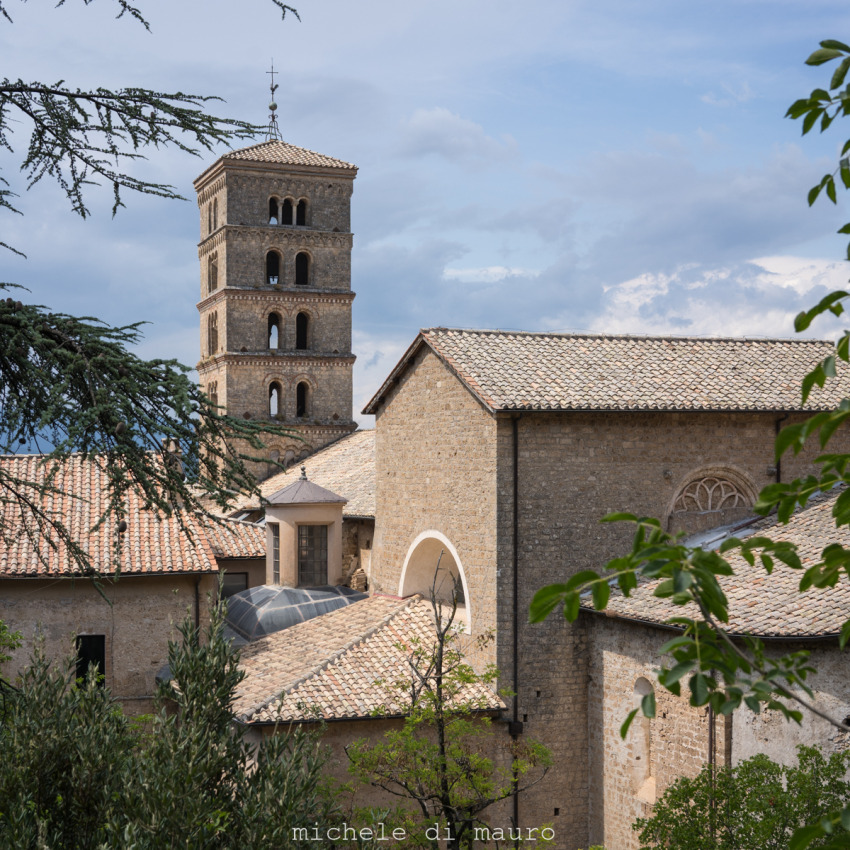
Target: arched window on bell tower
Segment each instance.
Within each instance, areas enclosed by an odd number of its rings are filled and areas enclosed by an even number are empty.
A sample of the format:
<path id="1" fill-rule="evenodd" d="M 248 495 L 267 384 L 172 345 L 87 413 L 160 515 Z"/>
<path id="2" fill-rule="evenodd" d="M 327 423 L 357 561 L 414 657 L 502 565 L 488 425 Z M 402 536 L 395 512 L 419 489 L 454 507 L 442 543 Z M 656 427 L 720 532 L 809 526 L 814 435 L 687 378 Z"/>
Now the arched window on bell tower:
<path id="1" fill-rule="evenodd" d="M 309 385 L 304 381 L 297 383 L 296 392 L 296 417 L 303 418 L 307 416 L 309 412 Z"/>
<path id="2" fill-rule="evenodd" d="M 279 207 L 277 198 L 271 197 L 269 200 L 269 219 L 268 223 L 271 225 L 277 225 L 279 222 Z"/>
<path id="3" fill-rule="evenodd" d="M 302 226 L 306 226 L 307 212 L 307 201 L 304 199 L 300 199 L 297 205 L 296 216 L 296 225 Z"/>
<path id="4" fill-rule="evenodd" d="M 213 228 L 212 221 L 212 204 L 210 201 L 207 208 L 207 215 L 208 235 L 212 233 Z"/>
<path id="5" fill-rule="evenodd" d="M 273 312 L 268 315 L 268 349 L 278 349 L 280 345 L 281 318 L 279 314 Z"/>
<path id="6" fill-rule="evenodd" d="M 295 346 L 297 350 L 304 350 L 308 349 L 309 316 L 306 312 L 299 312 L 296 317 L 296 344 Z"/>
<path id="7" fill-rule="evenodd" d="M 208 287 L 210 293 L 216 290 L 218 286 L 218 275 L 217 254 L 212 254 L 208 260 Z"/>
<path id="8" fill-rule="evenodd" d="M 280 255 L 277 251 L 271 250 L 266 255 L 266 282 L 270 285 L 278 285 L 280 278 L 280 272 L 281 260 Z"/>
<path id="9" fill-rule="evenodd" d="M 218 400 L 217 381 L 213 381 L 208 384 L 207 389 L 207 395 L 210 401 L 211 407 L 216 408 L 218 405 Z"/>
<path id="10" fill-rule="evenodd" d="M 269 386 L 269 406 L 268 408 L 270 417 L 278 417 L 282 415 L 282 409 L 281 405 L 282 393 L 281 385 L 277 382 L 272 382 Z"/>
<path id="11" fill-rule="evenodd" d="M 281 224 L 286 225 L 293 225 L 293 208 L 292 199 L 286 198 L 282 203 L 282 207 Z"/>
<path id="12" fill-rule="evenodd" d="M 218 350 L 218 338 L 217 317 L 217 313 L 214 312 L 209 315 L 207 320 L 208 346 L 208 356 L 214 356 Z"/>
<path id="13" fill-rule="evenodd" d="M 300 252 L 296 255 L 295 262 L 295 284 L 299 286 L 305 286 L 309 285 L 309 255 L 305 252 Z"/>
<path id="14" fill-rule="evenodd" d="M 218 203 L 216 198 L 213 202 L 213 230 L 216 230 L 218 227 Z"/>

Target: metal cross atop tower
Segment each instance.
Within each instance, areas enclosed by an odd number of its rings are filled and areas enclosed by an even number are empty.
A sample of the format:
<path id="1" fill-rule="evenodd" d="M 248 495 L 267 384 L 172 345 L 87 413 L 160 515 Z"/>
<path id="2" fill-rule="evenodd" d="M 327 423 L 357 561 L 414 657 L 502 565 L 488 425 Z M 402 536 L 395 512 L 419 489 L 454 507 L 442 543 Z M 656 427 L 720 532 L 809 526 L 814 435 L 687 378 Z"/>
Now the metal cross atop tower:
<path id="1" fill-rule="evenodd" d="M 270 86 L 271 98 L 269 105 L 270 114 L 269 115 L 269 122 L 266 135 L 266 141 L 277 140 L 281 140 L 281 137 L 276 115 L 277 105 L 275 101 L 275 93 L 278 87 L 274 82 L 275 73 L 272 59 L 271 70 L 267 74 L 271 74 L 271 82 Z"/>

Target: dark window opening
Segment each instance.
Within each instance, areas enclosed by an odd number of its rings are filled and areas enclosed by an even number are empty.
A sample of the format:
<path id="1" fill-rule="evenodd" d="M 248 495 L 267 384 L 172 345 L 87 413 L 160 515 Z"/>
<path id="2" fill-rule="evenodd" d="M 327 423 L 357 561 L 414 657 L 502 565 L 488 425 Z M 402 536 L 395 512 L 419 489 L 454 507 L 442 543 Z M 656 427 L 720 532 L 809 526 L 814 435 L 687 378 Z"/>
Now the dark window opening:
<path id="1" fill-rule="evenodd" d="M 212 203 L 209 203 L 207 211 L 208 213 L 208 222 L 207 220 L 208 228 L 208 234 L 212 233 L 213 228 L 212 219 Z"/>
<path id="2" fill-rule="evenodd" d="M 208 318 L 208 356 L 212 356 L 218 352 L 218 347 L 217 313 L 212 313 Z"/>
<path id="3" fill-rule="evenodd" d="M 308 399 L 308 385 L 304 381 L 297 384 L 296 393 L 296 416 L 301 419 L 307 415 Z"/>
<path id="4" fill-rule="evenodd" d="M 270 524 L 272 539 L 272 555 L 273 577 L 273 584 L 280 585 L 280 535 L 279 524 Z"/>
<path id="5" fill-rule="evenodd" d="M 308 339 L 309 315 L 303 312 L 299 312 L 296 317 L 296 349 L 305 351 L 308 347 Z"/>
<path id="6" fill-rule="evenodd" d="M 276 198 L 269 198 L 269 225 L 277 225 L 279 220 L 278 217 L 278 202 Z"/>
<path id="7" fill-rule="evenodd" d="M 280 271 L 280 255 L 275 251 L 269 251 L 266 256 L 266 276 L 268 284 L 273 285 L 277 285 L 279 281 Z"/>
<path id="8" fill-rule="evenodd" d="M 217 256 L 212 256 L 209 260 L 208 276 L 209 286 L 209 291 L 211 292 L 216 290 L 218 285 L 218 273 Z"/>
<path id="9" fill-rule="evenodd" d="M 281 389 L 280 384 L 276 382 L 271 382 L 269 389 L 269 415 L 273 417 L 279 416 L 281 412 L 280 406 L 281 396 Z"/>
<path id="10" fill-rule="evenodd" d="M 213 202 L 213 230 L 217 229 L 218 225 L 217 222 L 218 212 L 218 208 L 217 197 Z"/>
<path id="11" fill-rule="evenodd" d="M 221 591 L 222 598 L 227 598 L 248 588 L 248 573 L 233 573 L 225 571 L 222 582 Z"/>
<path id="12" fill-rule="evenodd" d="M 298 203 L 296 213 L 296 224 L 300 226 L 306 226 L 307 201 L 302 199 Z"/>
<path id="13" fill-rule="evenodd" d="M 207 389 L 207 394 L 209 398 L 211 406 L 214 408 L 218 406 L 217 382 L 210 382 Z"/>
<path id="14" fill-rule="evenodd" d="M 328 581 L 327 568 L 327 526 L 306 526 L 298 526 L 298 582 L 300 586 L 314 587 L 326 585 Z"/>
<path id="15" fill-rule="evenodd" d="M 103 685 L 103 677 L 105 673 L 105 635 L 79 635 L 76 639 L 76 679 L 85 681 L 89 671 L 92 667 L 98 678 L 98 684 Z"/>
<path id="16" fill-rule="evenodd" d="M 309 255 L 303 252 L 296 254 L 295 267 L 295 284 L 301 286 L 307 286 L 309 281 Z"/>
<path id="17" fill-rule="evenodd" d="M 293 225 L 293 207 L 291 199 L 284 199 L 282 206 L 282 214 L 281 223 L 284 225 Z"/>
<path id="18" fill-rule="evenodd" d="M 271 313 L 268 318 L 268 349 L 278 349 L 280 346 L 280 327 L 281 321 L 280 316 L 276 313 Z"/>

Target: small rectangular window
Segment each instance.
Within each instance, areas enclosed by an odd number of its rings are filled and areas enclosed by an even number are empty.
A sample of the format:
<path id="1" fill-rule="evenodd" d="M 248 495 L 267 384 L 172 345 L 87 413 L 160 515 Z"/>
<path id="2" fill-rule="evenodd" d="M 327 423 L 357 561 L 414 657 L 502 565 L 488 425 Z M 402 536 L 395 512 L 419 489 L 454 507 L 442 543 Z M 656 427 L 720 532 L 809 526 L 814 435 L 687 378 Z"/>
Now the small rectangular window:
<path id="1" fill-rule="evenodd" d="M 272 550 L 273 572 L 273 584 L 280 585 L 280 532 L 278 524 L 270 524 L 272 536 Z"/>
<path id="2" fill-rule="evenodd" d="M 85 680 L 91 667 L 95 665 L 99 683 L 102 687 L 105 672 L 105 635 L 79 635 L 76 639 L 76 678 Z"/>
<path id="3" fill-rule="evenodd" d="M 224 574 L 222 582 L 222 597 L 226 599 L 237 593 L 247 589 L 248 585 L 248 574 L 226 571 Z"/>
<path id="4" fill-rule="evenodd" d="M 300 586 L 314 587 L 326 585 L 328 581 L 327 570 L 327 525 L 305 525 L 298 528 L 298 574 Z"/>

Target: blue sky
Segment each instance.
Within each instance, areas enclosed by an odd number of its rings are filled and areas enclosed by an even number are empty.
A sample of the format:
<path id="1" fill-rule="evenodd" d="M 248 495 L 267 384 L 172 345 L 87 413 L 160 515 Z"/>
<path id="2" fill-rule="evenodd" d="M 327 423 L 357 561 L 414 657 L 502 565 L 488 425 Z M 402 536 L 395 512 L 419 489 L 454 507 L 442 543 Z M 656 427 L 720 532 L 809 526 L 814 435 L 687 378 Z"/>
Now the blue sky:
<path id="1" fill-rule="evenodd" d="M 117 20 L 111 0 L 70 0 L 58 9 L 45 0 L 9 1 L 15 24 L 0 21 L 0 46 L 5 76 L 78 85 L 136 86 L 222 95 L 221 113 L 257 122 L 267 120 L 269 62 L 282 71 L 277 99 L 285 140 L 358 164 L 353 200 L 355 408 L 358 412 L 421 326 L 448 326 L 644 333 L 791 336 L 793 315 L 848 279 L 839 228 L 847 211 L 821 202 L 809 211 L 805 192 L 833 163 L 850 125 L 824 137 L 800 137 L 799 125 L 782 117 L 790 102 L 825 81 L 829 72 L 802 64 L 820 39 L 850 37 L 850 10 L 845 2 L 741 0 L 695 4 L 671 0 L 529 0 L 525 4 L 477 0 L 400 3 L 396 0 L 293 0 L 303 19 L 282 21 L 270 0 L 143 2 L 153 33 L 127 19 Z M 18 200 L 25 217 L 0 217 L 0 238 L 27 252 L 28 260 L 0 254 L 0 278 L 28 285 L 35 300 L 57 309 L 119 323 L 149 320 L 142 354 L 174 357 L 193 366 L 198 356 L 198 216 L 191 181 L 215 158 L 152 150 L 134 173 L 176 185 L 190 203 L 126 196 L 127 208 L 111 219 L 109 192 L 92 192 L 90 220 L 76 219 L 58 188 L 44 182 Z M 11 140 L 16 154 L 0 151 L 0 172 L 22 191 L 16 167 L 27 142 L 23 124 Z M 837 328 L 825 322 L 814 333 L 829 335 Z"/>

